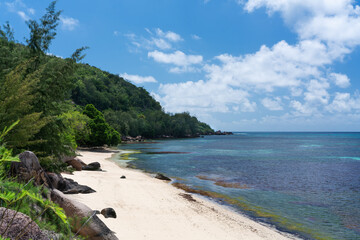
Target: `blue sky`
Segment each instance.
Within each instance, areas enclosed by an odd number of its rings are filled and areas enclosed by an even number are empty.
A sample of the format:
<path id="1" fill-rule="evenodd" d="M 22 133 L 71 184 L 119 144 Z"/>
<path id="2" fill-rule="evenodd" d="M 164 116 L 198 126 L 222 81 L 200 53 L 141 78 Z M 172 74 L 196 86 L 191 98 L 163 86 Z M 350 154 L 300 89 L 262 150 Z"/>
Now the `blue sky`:
<path id="1" fill-rule="evenodd" d="M 188 111 L 216 129 L 239 131 L 360 131 L 360 12 L 359 1 L 344 0 L 140 0 L 70 1 L 58 0 L 57 8 L 63 10 L 57 36 L 48 53 L 63 57 L 69 57 L 75 49 L 84 46 L 90 46 L 84 62 L 123 77 L 137 85 L 146 88 L 162 105 L 166 111 L 174 113 Z M 25 20 L 41 18 L 50 1 L 41 0 L 0 0 L 0 22 L 9 21 L 15 32 L 16 39 L 21 43 L 29 35 Z"/>

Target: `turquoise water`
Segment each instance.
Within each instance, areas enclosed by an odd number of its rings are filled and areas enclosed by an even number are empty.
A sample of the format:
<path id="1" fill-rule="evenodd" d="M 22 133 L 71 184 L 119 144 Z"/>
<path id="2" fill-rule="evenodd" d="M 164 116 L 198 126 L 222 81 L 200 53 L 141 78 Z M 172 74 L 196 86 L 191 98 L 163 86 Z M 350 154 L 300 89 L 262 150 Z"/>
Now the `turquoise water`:
<path id="1" fill-rule="evenodd" d="M 360 239 L 360 133 L 242 133 L 229 136 L 205 136 L 204 138 L 156 141 L 144 144 L 129 144 L 120 146 L 121 149 L 136 150 L 140 152 L 131 156 L 137 160 L 130 162 L 138 168 L 154 172 L 161 172 L 195 189 L 199 189 L 216 194 L 216 201 L 233 207 L 237 210 L 257 220 L 272 224 L 282 231 L 287 231 L 307 239 Z"/>

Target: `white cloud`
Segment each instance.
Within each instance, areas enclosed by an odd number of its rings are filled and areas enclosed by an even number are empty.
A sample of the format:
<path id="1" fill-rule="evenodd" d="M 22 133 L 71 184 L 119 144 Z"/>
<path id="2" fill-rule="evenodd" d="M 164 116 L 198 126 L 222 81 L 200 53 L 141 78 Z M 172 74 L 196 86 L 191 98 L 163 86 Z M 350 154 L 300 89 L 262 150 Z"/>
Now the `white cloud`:
<path id="1" fill-rule="evenodd" d="M 341 93 L 337 92 L 333 101 L 327 108 L 328 111 L 333 112 L 350 112 L 354 110 L 360 111 L 360 96 L 358 95 L 354 96 L 356 97 L 350 97 L 352 96 L 348 93 Z"/>
<path id="2" fill-rule="evenodd" d="M 11 12 L 18 14 L 24 21 L 28 21 L 30 19 L 29 14 L 32 15 L 36 14 L 35 13 L 35 10 L 32 8 L 27 7 L 25 3 L 24 3 L 20 0 L 15 0 L 11 2 L 5 2 L 5 4 L 7 8 L 8 11 Z"/>
<path id="3" fill-rule="evenodd" d="M 65 30 L 73 31 L 79 24 L 79 20 L 76 19 L 71 17 L 61 16 L 60 15 L 60 20 L 62 28 Z"/>
<path id="4" fill-rule="evenodd" d="M 31 8 L 28 8 L 27 10 L 29 14 L 34 15 L 35 13 L 35 9 Z"/>
<path id="5" fill-rule="evenodd" d="M 262 99 L 261 104 L 262 102 L 263 106 L 272 111 L 276 111 L 283 110 L 282 103 L 281 99 L 278 97 L 277 97 L 273 99 L 269 98 L 266 98 Z"/>
<path id="6" fill-rule="evenodd" d="M 219 60 L 221 64 L 206 65 L 205 69 L 208 73 L 208 78 L 218 82 L 225 82 L 230 85 L 240 87 L 256 90 L 264 90 L 270 92 L 277 88 L 294 88 L 300 86 L 304 79 L 321 77 L 321 67 L 326 64 L 330 63 L 328 55 L 326 51 L 326 46 L 317 41 L 303 41 L 298 44 L 293 46 L 282 40 L 271 48 L 263 45 L 258 52 L 238 57 L 225 54 L 215 57 Z"/>
<path id="7" fill-rule="evenodd" d="M 314 104 L 327 104 L 329 100 L 329 94 L 327 91 L 327 90 L 329 87 L 330 86 L 326 80 L 318 81 L 320 80 L 311 80 L 308 85 L 307 88 L 307 92 L 304 93 L 304 100 L 307 102 Z"/>
<path id="8" fill-rule="evenodd" d="M 334 82 L 337 86 L 342 88 L 346 88 L 350 86 L 350 80 L 347 75 L 336 73 L 331 73 L 330 75 L 329 73 L 329 78 L 334 81 Z"/>
<path id="9" fill-rule="evenodd" d="M 307 104 L 303 104 L 300 102 L 296 100 L 292 100 L 294 101 L 291 101 L 290 106 L 296 111 L 292 112 L 295 116 L 308 116 L 313 115 L 316 111 L 316 109 Z"/>
<path id="10" fill-rule="evenodd" d="M 17 13 L 24 21 L 28 21 L 30 18 L 25 12 L 21 11 L 17 11 Z"/>
<path id="11" fill-rule="evenodd" d="M 125 73 L 121 74 L 120 73 L 120 78 L 121 77 L 127 80 L 128 80 L 137 84 L 146 83 L 155 83 L 157 82 L 155 78 L 151 76 L 146 76 L 132 75 Z"/>
<path id="12" fill-rule="evenodd" d="M 191 66 L 194 65 L 201 64 L 204 58 L 200 55 L 187 55 L 184 53 L 180 51 L 176 51 L 173 53 L 166 53 L 155 50 L 156 51 L 149 52 L 148 55 L 149 58 L 153 58 L 156 62 L 174 65 L 176 66 L 172 68 L 171 67 L 170 72 L 175 73 L 194 71 L 196 71 L 196 68 Z"/>
<path id="13" fill-rule="evenodd" d="M 149 42 L 150 45 L 154 45 L 158 48 L 163 50 L 168 49 L 170 49 L 172 47 L 170 43 L 164 39 L 160 38 L 152 38 Z"/>
<path id="14" fill-rule="evenodd" d="M 170 31 L 165 32 L 159 28 L 156 28 L 153 33 L 150 29 L 146 28 L 145 27 L 145 31 L 151 36 L 149 37 L 138 36 L 133 33 L 124 35 L 131 41 L 132 45 L 139 49 L 143 48 L 148 50 L 152 50 L 156 49 L 165 50 L 171 49 L 173 48 L 173 44 L 175 44 L 183 40 L 180 35 L 174 32 Z"/>
<path id="15" fill-rule="evenodd" d="M 160 95 L 164 95 L 164 97 L 159 96 L 159 101 L 163 102 L 165 110 L 172 112 L 178 112 L 189 111 L 197 114 L 209 112 L 228 112 L 238 107 L 239 110 L 243 112 L 253 112 L 256 108 L 256 103 L 248 100 L 249 94 L 243 90 L 230 88 L 225 85 L 218 85 L 214 83 L 200 80 L 200 81 L 195 82 L 190 81 L 177 84 L 161 84 L 159 89 Z"/>
<path id="16" fill-rule="evenodd" d="M 170 41 L 174 42 L 183 41 L 183 40 L 180 35 L 171 31 L 164 32 L 159 28 L 157 28 L 156 31 L 157 36 L 163 38 L 164 38 Z"/>
<path id="17" fill-rule="evenodd" d="M 195 34 L 194 34 L 190 36 L 193 38 L 191 39 L 197 40 L 201 40 L 201 37 Z"/>

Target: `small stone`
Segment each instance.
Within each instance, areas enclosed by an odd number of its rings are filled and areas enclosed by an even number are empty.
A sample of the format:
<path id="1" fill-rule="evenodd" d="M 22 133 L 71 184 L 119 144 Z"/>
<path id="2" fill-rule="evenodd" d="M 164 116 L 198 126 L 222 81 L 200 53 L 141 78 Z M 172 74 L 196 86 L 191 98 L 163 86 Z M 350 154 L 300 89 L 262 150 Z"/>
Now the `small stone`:
<path id="1" fill-rule="evenodd" d="M 112 208 L 106 208 L 102 210 L 101 209 L 101 214 L 106 218 L 115 218 L 117 217 L 116 214 L 115 210 Z"/>
<path id="2" fill-rule="evenodd" d="M 126 179 L 126 176 L 123 175 L 119 178 L 122 179 Z"/>

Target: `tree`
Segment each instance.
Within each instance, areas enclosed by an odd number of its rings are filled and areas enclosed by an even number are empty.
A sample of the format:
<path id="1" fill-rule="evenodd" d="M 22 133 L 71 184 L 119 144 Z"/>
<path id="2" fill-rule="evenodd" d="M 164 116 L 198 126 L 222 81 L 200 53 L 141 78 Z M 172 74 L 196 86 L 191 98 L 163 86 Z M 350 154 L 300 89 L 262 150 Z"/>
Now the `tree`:
<path id="1" fill-rule="evenodd" d="M 91 104 L 87 104 L 83 112 L 83 114 L 89 117 L 90 119 L 89 124 L 90 130 L 91 128 L 91 133 L 88 140 L 86 144 L 90 146 L 101 146 L 105 144 L 112 145 L 117 145 L 121 140 L 121 135 L 106 122 L 103 113 L 102 113 L 98 110 Z"/>
<path id="2" fill-rule="evenodd" d="M 48 50 L 52 40 L 56 37 L 56 29 L 58 25 L 59 17 L 62 11 L 55 11 L 56 0 L 50 3 L 50 4 L 46 10 L 47 10 L 46 14 L 40 19 L 40 23 L 34 20 L 27 21 L 27 24 L 30 30 L 30 37 L 27 41 L 28 45 L 34 54 L 44 53 Z"/>
<path id="3" fill-rule="evenodd" d="M 8 145 L 16 150 L 29 146 L 36 143 L 34 137 L 40 130 L 43 127 L 47 124 L 47 120 L 42 117 L 42 113 L 34 111 L 32 104 L 34 100 L 35 96 L 33 93 L 35 87 L 39 80 L 37 73 L 30 74 L 26 74 L 28 68 L 32 61 L 30 60 L 21 64 L 8 74 L 6 75 L 5 79 L 0 80 L 1 85 L 0 88 L 0 129 L 2 129 L 6 126 L 9 126 L 18 120 L 20 120 L 20 122 L 10 133 L 6 135 L 6 141 Z"/>

